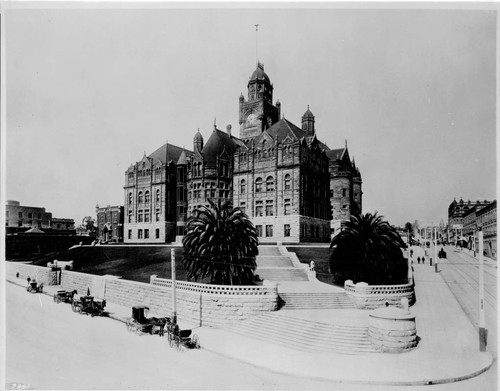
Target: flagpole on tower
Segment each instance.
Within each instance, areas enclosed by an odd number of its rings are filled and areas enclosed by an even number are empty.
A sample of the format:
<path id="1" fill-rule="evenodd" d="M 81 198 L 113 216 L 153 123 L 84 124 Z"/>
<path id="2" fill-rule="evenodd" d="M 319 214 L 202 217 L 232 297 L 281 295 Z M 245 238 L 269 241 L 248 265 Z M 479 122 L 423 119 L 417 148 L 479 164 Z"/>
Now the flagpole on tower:
<path id="1" fill-rule="evenodd" d="M 258 28 L 259 24 L 255 24 L 256 32 L 256 64 L 258 67 Z"/>

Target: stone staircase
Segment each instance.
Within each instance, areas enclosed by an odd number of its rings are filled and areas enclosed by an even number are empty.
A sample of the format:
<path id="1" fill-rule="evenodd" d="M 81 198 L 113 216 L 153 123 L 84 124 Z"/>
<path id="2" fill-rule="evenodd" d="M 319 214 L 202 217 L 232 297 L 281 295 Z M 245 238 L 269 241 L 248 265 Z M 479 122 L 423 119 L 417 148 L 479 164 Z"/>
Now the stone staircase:
<path id="1" fill-rule="evenodd" d="M 295 293 L 289 292 L 285 293 L 280 291 L 279 296 L 279 303 L 280 309 L 285 310 L 308 309 L 351 309 L 355 308 L 351 301 L 344 292 L 310 292 L 306 293 L 300 292 Z"/>
<path id="2" fill-rule="evenodd" d="M 288 348 L 305 352 L 318 353 L 363 354 L 377 352 L 376 348 L 368 341 L 368 326 L 358 326 L 324 323 L 286 316 L 282 311 L 263 314 L 251 319 L 226 326 L 224 330 L 230 332 Z"/>
<path id="3" fill-rule="evenodd" d="M 261 280 L 280 281 L 310 281 L 306 273 L 302 267 L 296 267 L 290 258 L 281 254 L 278 247 L 259 247 L 259 254 L 256 258 L 257 267 L 255 274 L 259 275 Z"/>

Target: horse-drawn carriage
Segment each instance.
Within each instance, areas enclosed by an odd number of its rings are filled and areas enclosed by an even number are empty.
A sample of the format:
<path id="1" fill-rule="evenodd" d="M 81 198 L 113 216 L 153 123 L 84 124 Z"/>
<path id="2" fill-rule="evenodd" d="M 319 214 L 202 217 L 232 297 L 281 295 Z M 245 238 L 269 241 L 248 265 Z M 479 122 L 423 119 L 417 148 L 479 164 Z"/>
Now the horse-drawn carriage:
<path id="1" fill-rule="evenodd" d="M 182 346 L 192 349 L 193 348 L 200 349 L 199 339 L 197 335 L 192 333 L 192 330 L 187 329 L 183 330 L 180 329 L 177 323 L 170 323 L 167 327 L 167 331 L 168 339 L 170 347 L 175 347 L 179 352 L 182 348 Z"/>
<path id="2" fill-rule="evenodd" d="M 74 299 L 71 304 L 72 304 L 72 310 L 75 312 L 88 315 L 89 313 L 92 317 L 97 316 L 102 316 L 104 313 L 104 309 L 106 305 L 106 300 L 102 299 L 98 299 L 88 295 L 87 296 L 83 296 L 78 299 Z"/>
<path id="3" fill-rule="evenodd" d="M 148 333 L 152 335 L 157 333 L 160 337 L 164 335 L 164 329 L 166 324 L 171 322 L 169 317 L 157 318 L 156 317 L 146 318 L 149 311 L 149 308 L 145 306 L 136 306 L 132 308 L 132 317 L 127 319 L 126 324 L 127 330 L 131 332 L 135 332 L 137 335 L 141 335 L 145 333 Z"/>
<path id="4" fill-rule="evenodd" d="M 43 293 L 43 283 L 38 283 L 34 280 L 29 280 L 28 283 L 26 290 L 31 293 Z"/>
<path id="5" fill-rule="evenodd" d="M 183 345 L 188 348 L 200 348 L 199 340 L 196 334 L 192 334 L 192 330 L 180 330 L 175 318 L 165 317 L 160 318 L 152 317 L 148 318 L 147 315 L 149 311 L 149 308 L 145 306 L 136 306 L 132 308 L 132 317 L 127 319 L 126 323 L 126 327 L 129 332 L 134 332 L 138 335 L 142 335 L 146 333 L 152 334 L 157 334 L 164 337 L 165 327 L 170 347 L 175 347 L 179 350 L 181 350 Z"/>
<path id="6" fill-rule="evenodd" d="M 77 294 L 77 290 L 69 291 L 61 290 L 59 290 L 54 294 L 53 299 L 55 303 L 62 303 L 60 302 L 68 303 L 72 303 L 74 298 L 75 294 Z"/>

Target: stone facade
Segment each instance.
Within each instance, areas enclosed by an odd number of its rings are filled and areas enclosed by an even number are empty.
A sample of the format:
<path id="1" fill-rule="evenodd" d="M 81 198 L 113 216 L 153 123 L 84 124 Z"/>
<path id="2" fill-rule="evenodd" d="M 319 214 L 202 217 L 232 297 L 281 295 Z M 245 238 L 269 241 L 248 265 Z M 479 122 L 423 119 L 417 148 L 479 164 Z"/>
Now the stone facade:
<path id="1" fill-rule="evenodd" d="M 193 140 L 193 152 L 167 144 L 151 155 L 132 165 L 125 173 L 125 242 L 152 242 L 161 243 L 178 240 L 185 234 L 186 220 L 198 206 L 208 206 L 208 200 L 232 201 L 234 206 L 242 208 L 257 228 L 260 242 L 326 242 L 330 240 L 332 228 L 349 219 L 352 213 L 361 212 L 362 196 L 362 184 L 361 175 L 354 162 L 350 159 L 347 147 L 331 150 L 316 137 L 315 118 L 308 107 L 302 118 L 301 128 L 281 116 L 281 103 L 273 101 L 273 85 L 260 62 L 247 83 L 247 100 L 242 94 L 239 99 L 239 138 L 233 135 L 229 124 L 225 132 L 215 128 L 206 143 L 198 129 Z"/>

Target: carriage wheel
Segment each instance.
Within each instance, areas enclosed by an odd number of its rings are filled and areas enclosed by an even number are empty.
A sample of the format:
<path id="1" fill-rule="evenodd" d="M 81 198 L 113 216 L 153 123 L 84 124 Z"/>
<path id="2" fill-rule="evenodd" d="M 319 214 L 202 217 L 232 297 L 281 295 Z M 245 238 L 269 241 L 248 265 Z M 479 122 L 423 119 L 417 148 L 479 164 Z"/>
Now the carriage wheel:
<path id="1" fill-rule="evenodd" d="M 57 302 L 57 296 L 58 298 L 57 294 L 54 294 L 53 296 L 53 300 L 56 304 Z"/>
<path id="2" fill-rule="evenodd" d="M 191 341 L 192 345 L 194 348 L 198 349 L 200 348 L 199 339 L 197 335 L 198 334 L 193 334 Z"/>
<path id="3" fill-rule="evenodd" d="M 137 325 L 134 330 L 136 335 L 141 336 L 144 334 L 142 330 L 142 326 L 141 325 Z"/>
<path id="4" fill-rule="evenodd" d="M 55 301 L 57 304 L 61 303 L 61 298 L 58 296 L 55 297 Z"/>
<path id="5" fill-rule="evenodd" d="M 80 307 L 74 303 L 72 303 L 72 308 L 73 312 L 80 312 Z"/>

